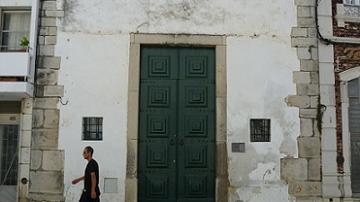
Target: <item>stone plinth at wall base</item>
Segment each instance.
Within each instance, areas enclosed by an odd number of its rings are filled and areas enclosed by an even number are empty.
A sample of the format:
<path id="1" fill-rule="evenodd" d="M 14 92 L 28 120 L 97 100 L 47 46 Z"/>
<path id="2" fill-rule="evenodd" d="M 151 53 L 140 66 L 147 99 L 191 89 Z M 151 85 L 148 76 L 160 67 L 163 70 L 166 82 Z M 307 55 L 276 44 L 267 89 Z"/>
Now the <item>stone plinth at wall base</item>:
<path id="1" fill-rule="evenodd" d="M 41 194 L 29 193 L 29 197 L 28 202 L 60 202 L 65 202 L 65 199 L 63 195 L 61 194 Z"/>
<path id="2" fill-rule="evenodd" d="M 309 197 L 311 198 L 298 198 L 297 197 L 296 202 L 323 202 L 323 199 L 321 198 L 313 198 Z"/>
<path id="3" fill-rule="evenodd" d="M 216 180 L 216 201 L 228 201 L 228 187 L 230 186 L 227 177 L 220 177 L 218 176 Z"/>
<path id="4" fill-rule="evenodd" d="M 360 202 L 360 198 L 325 198 L 321 201 L 324 202 Z"/>
<path id="5" fill-rule="evenodd" d="M 293 181 L 289 183 L 289 194 L 294 196 L 297 197 L 315 197 L 319 196 L 320 197 L 322 193 L 322 187 L 321 182 L 305 181 Z"/>
<path id="6" fill-rule="evenodd" d="M 125 190 L 126 194 L 125 202 L 133 202 L 137 201 L 137 182 L 138 182 L 136 178 L 134 177 L 127 177 L 126 180 L 127 187 L 126 185 Z"/>
<path id="7" fill-rule="evenodd" d="M 25 198 L 21 198 L 21 196 L 18 200 L 18 202 L 29 202 L 29 199 Z"/>
<path id="8" fill-rule="evenodd" d="M 64 187 L 64 183 L 63 179 L 64 179 L 63 171 L 30 171 L 30 173 L 29 192 L 33 194 L 43 194 L 58 195 L 63 194 Z"/>

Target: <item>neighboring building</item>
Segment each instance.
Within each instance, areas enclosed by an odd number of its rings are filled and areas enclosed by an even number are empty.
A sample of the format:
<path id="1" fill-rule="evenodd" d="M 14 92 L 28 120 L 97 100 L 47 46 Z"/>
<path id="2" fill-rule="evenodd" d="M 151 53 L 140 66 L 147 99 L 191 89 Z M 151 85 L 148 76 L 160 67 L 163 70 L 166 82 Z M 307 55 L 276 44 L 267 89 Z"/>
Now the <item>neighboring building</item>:
<path id="1" fill-rule="evenodd" d="M 360 196 L 359 160 L 360 104 L 360 88 L 359 84 L 360 72 L 360 0 L 337 0 L 327 1 L 295 0 L 298 12 L 298 25 L 293 30 L 292 37 L 293 45 L 297 48 L 300 61 L 300 71 L 294 73 L 294 77 L 297 82 L 297 96 L 292 96 L 290 104 L 300 108 L 300 124 L 301 132 L 298 139 L 299 159 L 287 158 L 282 160 L 282 176 L 289 184 L 289 193 L 301 200 L 308 201 L 358 201 Z M 318 106 L 305 105 L 305 100 L 313 99 L 319 98 Z"/>
<path id="2" fill-rule="evenodd" d="M 61 67 L 59 71 L 59 84 L 64 85 L 64 105 L 60 105 L 59 147 L 65 151 L 65 196 L 67 201 L 77 201 L 82 187 L 71 185 L 71 180 L 81 174 L 86 164 L 81 158 L 82 148 L 87 145 L 94 145 L 96 158 L 100 166 L 102 201 L 155 201 L 160 202 L 183 201 L 232 201 L 289 201 L 287 185 L 280 180 L 280 158 L 287 156 L 297 157 L 296 138 L 299 134 L 298 109 L 288 107 L 284 100 L 288 95 L 296 93 L 291 74 L 300 66 L 295 49 L 291 47 L 291 27 L 296 26 L 296 8 L 293 1 L 286 0 L 264 1 L 211 0 L 186 1 L 138 1 L 68 0 L 59 2 L 59 8 L 64 10 L 64 17 L 58 21 L 58 35 L 54 53 L 61 58 Z"/>
<path id="3" fill-rule="evenodd" d="M 35 1 L 17 0 L 1 0 L 0 3 L 0 201 L 5 202 L 12 202 L 27 197 L 29 175 L 30 153 L 31 125 L 32 110 L 28 108 L 28 104 L 34 92 L 34 80 L 36 49 L 37 29 L 38 16 L 39 14 L 38 8 L 39 4 Z"/>
<path id="4" fill-rule="evenodd" d="M 59 66 L 59 58 L 53 57 L 53 49 L 51 44 L 55 43 L 57 30 L 55 17 L 59 15 L 55 7 L 55 1 L 21 0 L 0 0 L 0 202 L 27 201 L 46 201 L 55 200 L 60 201 L 64 199 L 63 192 L 63 152 L 57 150 L 58 144 L 58 125 L 59 121 L 57 105 L 62 88 L 56 85 L 57 73 Z"/>
<path id="5" fill-rule="evenodd" d="M 205 202 L 274 202 L 297 201 L 305 202 L 356 201 L 360 191 L 360 167 L 353 163 L 359 159 L 360 129 L 360 0 L 275 0 L 271 1 L 255 0 L 173 0 L 129 0 L 0 0 L 0 202 L 79 201 L 82 185 L 72 185 L 71 180 L 82 175 L 86 164 L 81 155 L 84 147 L 91 144 L 95 150 L 94 157 L 100 165 L 100 185 L 102 202 L 188 201 Z M 28 49 L 26 44 L 25 35 L 29 42 Z"/>

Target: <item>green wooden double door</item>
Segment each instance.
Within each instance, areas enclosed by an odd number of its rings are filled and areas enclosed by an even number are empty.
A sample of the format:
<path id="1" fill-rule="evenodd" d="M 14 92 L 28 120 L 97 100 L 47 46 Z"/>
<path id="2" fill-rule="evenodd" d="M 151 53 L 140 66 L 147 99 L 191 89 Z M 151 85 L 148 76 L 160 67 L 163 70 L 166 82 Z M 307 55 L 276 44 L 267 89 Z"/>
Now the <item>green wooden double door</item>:
<path id="1" fill-rule="evenodd" d="M 143 202 L 210 202 L 215 201 L 215 55 L 215 50 L 211 48 L 182 48 L 160 47 L 141 47 L 140 104 L 138 163 L 138 201 Z"/>

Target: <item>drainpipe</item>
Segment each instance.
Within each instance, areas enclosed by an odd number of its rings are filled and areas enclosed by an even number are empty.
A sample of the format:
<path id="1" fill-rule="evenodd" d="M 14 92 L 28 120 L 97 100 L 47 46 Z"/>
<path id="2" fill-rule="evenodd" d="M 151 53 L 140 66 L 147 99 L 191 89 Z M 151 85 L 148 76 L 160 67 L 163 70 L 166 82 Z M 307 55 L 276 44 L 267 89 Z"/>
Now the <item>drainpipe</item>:
<path id="1" fill-rule="evenodd" d="M 29 37 L 29 46 L 30 64 L 29 73 L 30 77 L 28 78 L 28 82 L 32 83 L 35 89 L 35 85 L 36 87 L 35 81 L 36 65 L 35 67 L 36 62 L 37 44 L 39 24 L 40 8 L 40 0 L 32 0 L 31 15 L 31 20 L 30 25 L 31 25 Z"/>

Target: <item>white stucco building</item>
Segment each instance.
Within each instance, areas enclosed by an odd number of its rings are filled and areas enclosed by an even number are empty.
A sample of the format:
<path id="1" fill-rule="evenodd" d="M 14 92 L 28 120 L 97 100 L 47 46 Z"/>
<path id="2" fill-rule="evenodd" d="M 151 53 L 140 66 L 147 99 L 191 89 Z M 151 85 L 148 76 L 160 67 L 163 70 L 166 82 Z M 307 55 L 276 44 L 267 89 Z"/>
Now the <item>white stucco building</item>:
<path id="1" fill-rule="evenodd" d="M 126 180 L 129 125 L 136 123 L 129 123 L 130 113 L 137 113 L 128 106 L 134 104 L 130 94 L 129 80 L 138 80 L 135 73 L 131 73 L 131 44 L 140 32 L 145 39 L 147 34 L 154 37 L 146 42 L 166 46 L 160 40 L 173 40 L 175 46 L 214 46 L 213 41 L 206 42 L 208 36 L 219 36 L 221 40 L 221 49 L 215 49 L 223 54 L 223 62 L 225 71 L 215 74 L 227 74 L 215 77 L 227 80 L 221 84 L 227 86 L 223 96 L 217 98 L 218 107 L 226 107 L 226 113 L 217 115 L 217 121 L 227 125 L 220 126 L 226 129 L 227 160 L 223 164 L 228 164 L 229 194 L 229 201 L 289 201 L 287 186 L 280 179 L 280 157 L 297 155 L 296 137 L 299 133 L 299 125 L 298 110 L 287 107 L 284 99 L 290 94 L 295 94 L 295 86 L 292 81 L 292 73 L 299 65 L 295 49 L 291 48 L 290 39 L 291 27 L 296 26 L 296 9 L 293 2 L 284 0 L 268 1 L 106 1 L 66 0 L 57 5 L 65 10 L 64 18 L 58 20 L 58 37 L 54 55 L 62 57 L 58 83 L 64 86 L 65 91 L 63 99 L 66 105 L 60 105 L 59 147 L 65 151 L 65 191 L 66 201 L 77 201 L 82 186 L 71 185 L 71 180 L 82 174 L 86 162 L 81 159 L 82 148 L 88 144 L 95 148 L 95 157 L 100 163 L 102 195 L 102 201 L 124 201 Z M 250 119 L 271 119 L 271 142 L 250 142 Z M 103 121 L 102 141 L 82 141 L 83 117 L 101 117 Z M 114 193 L 106 193 L 104 182 L 108 178 L 115 179 L 116 189 Z M 232 151 L 232 143 L 245 143 L 245 150 L 242 154 Z"/>

